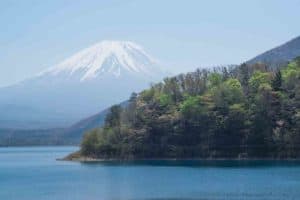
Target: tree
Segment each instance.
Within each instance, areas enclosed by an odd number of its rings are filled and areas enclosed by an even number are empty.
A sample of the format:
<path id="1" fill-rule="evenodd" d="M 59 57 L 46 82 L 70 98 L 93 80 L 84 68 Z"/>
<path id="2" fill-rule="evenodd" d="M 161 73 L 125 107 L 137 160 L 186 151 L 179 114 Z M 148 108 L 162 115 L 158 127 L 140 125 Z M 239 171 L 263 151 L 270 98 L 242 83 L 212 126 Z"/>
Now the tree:
<path id="1" fill-rule="evenodd" d="M 95 129 L 90 132 L 85 134 L 81 143 L 81 152 L 83 155 L 96 156 L 97 154 L 97 146 L 99 142 L 99 136 L 98 131 L 99 130 Z"/>
<path id="2" fill-rule="evenodd" d="M 300 78 L 300 65 L 299 66 L 297 62 L 294 61 L 290 63 L 283 69 L 282 68 L 283 85 L 284 89 L 287 90 L 293 90 L 296 85 L 298 85 L 294 83 L 298 83 Z"/>
<path id="3" fill-rule="evenodd" d="M 132 123 L 134 124 L 136 123 L 137 113 L 137 106 L 138 94 L 136 93 L 132 93 L 129 99 L 129 100 L 128 104 L 123 113 L 123 115 L 124 117 L 122 118 L 124 123 L 128 124 Z"/>
<path id="4" fill-rule="evenodd" d="M 225 81 L 230 78 L 230 77 L 227 67 L 223 67 L 222 70 L 223 81 Z"/>
<path id="5" fill-rule="evenodd" d="M 214 87 L 210 89 L 211 94 L 216 106 L 223 114 L 228 112 L 229 106 L 236 103 L 240 103 L 243 99 L 243 94 L 241 85 L 238 79 L 231 78 L 227 79 L 224 83 L 219 85 L 218 87 Z"/>
<path id="6" fill-rule="evenodd" d="M 183 114 L 185 118 L 190 119 L 196 119 L 198 115 L 200 115 L 204 110 L 204 109 L 201 105 L 201 100 L 199 96 L 188 96 L 182 103 L 180 106 L 180 110 L 182 114 Z"/>
<path id="7" fill-rule="evenodd" d="M 105 125 L 111 127 L 117 126 L 119 127 L 121 123 L 121 117 L 122 107 L 119 105 L 115 105 L 111 107 L 109 112 L 106 117 L 105 121 Z"/>
<path id="8" fill-rule="evenodd" d="M 254 73 L 249 80 L 249 84 L 251 91 L 251 92 L 256 93 L 258 92 L 259 87 L 263 84 L 270 84 L 270 74 L 265 72 L 255 71 Z"/>
<path id="9" fill-rule="evenodd" d="M 273 89 L 273 90 L 277 91 L 281 90 L 282 82 L 282 78 L 281 71 L 279 70 L 277 70 L 276 74 L 275 72 L 275 77 L 273 79 L 271 84 Z"/>
<path id="10" fill-rule="evenodd" d="M 219 73 L 215 72 L 213 73 L 211 73 L 208 78 L 210 87 L 214 87 L 219 86 L 222 82 L 222 77 Z"/>
<path id="11" fill-rule="evenodd" d="M 176 78 L 172 77 L 174 78 L 166 78 L 164 79 L 164 83 L 163 92 L 168 95 L 169 95 L 174 102 L 176 102 L 180 101 L 182 96 L 179 85 Z"/>
<path id="12" fill-rule="evenodd" d="M 248 96 L 249 92 L 249 83 L 250 75 L 249 68 L 247 64 L 243 63 L 238 69 L 239 69 L 238 77 L 243 88 L 245 95 Z"/>

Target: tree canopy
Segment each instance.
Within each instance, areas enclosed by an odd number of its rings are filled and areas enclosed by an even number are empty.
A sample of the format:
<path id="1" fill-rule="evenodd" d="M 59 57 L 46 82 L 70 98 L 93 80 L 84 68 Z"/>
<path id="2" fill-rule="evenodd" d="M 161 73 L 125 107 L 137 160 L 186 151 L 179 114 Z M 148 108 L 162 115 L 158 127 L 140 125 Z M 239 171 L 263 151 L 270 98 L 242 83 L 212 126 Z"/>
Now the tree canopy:
<path id="1" fill-rule="evenodd" d="M 245 157 L 260 158 L 266 157 L 271 158 L 299 158 L 300 154 L 300 59 L 298 58 L 286 66 L 275 71 L 262 64 L 251 65 L 243 64 L 234 68 L 225 68 L 210 70 L 199 70 L 195 72 L 164 79 L 161 83 L 156 84 L 138 94 L 132 94 L 129 103 L 124 109 L 119 106 L 112 106 L 107 116 L 104 126 L 86 133 L 81 145 L 81 155 L 99 158 L 116 158 L 120 159 L 143 158 L 233 158 Z"/>

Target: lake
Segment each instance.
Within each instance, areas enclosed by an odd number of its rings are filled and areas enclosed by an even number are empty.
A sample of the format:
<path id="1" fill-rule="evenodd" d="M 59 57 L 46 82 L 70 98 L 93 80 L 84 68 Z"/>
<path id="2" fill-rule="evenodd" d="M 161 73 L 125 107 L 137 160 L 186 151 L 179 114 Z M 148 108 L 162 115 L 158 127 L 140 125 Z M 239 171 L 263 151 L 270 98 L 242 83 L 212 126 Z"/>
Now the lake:
<path id="1" fill-rule="evenodd" d="M 61 158 L 76 150 L 76 147 L 10 147 L 8 148 L 0 148 L 0 199 L 7 200 L 110 200 L 185 200 L 213 200 L 226 199 L 230 200 L 247 199 L 273 199 L 284 199 L 291 200 L 300 198 L 300 162 L 296 161 L 164 161 L 126 162 L 80 163 L 61 161 L 56 161 L 56 158 Z"/>

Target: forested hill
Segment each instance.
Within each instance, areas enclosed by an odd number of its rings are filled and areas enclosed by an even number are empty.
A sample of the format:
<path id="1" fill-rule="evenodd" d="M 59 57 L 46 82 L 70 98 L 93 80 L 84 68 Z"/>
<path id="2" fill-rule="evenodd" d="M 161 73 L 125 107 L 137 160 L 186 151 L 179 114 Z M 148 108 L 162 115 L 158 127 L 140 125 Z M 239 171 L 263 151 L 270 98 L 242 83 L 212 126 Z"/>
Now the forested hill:
<path id="1" fill-rule="evenodd" d="M 259 55 L 252 59 L 247 62 L 249 64 L 254 64 L 259 62 L 263 63 L 267 63 L 269 65 L 273 67 L 277 67 L 287 63 L 295 58 L 300 55 L 300 36 L 298 37 L 293 39 L 289 41 L 284 44 L 270 50 L 264 53 Z"/>
<path id="2" fill-rule="evenodd" d="M 266 65 L 260 64 L 251 65 L 243 64 L 237 67 L 229 69 L 202 70 L 166 79 L 162 82 L 154 85 L 139 94 L 132 94 L 127 107 L 112 106 L 105 120 L 104 128 L 95 129 L 86 134 L 82 142 L 80 152 L 69 157 L 74 160 L 76 156 L 105 159 L 136 159 L 159 158 L 300 158 L 300 57 L 279 70 L 271 71 Z"/>

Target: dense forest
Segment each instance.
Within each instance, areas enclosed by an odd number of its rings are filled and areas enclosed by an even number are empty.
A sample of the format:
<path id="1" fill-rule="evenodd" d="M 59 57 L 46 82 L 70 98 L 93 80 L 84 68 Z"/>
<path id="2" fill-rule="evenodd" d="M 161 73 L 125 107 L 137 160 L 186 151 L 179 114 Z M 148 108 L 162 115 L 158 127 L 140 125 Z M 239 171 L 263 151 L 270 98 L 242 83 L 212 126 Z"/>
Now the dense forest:
<path id="1" fill-rule="evenodd" d="M 278 69 L 271 68 L 264 64 L 243 65 L 232 67 L 227 67 L 210 70 L 205 69 L 164 79 L 161 83 L 156 84 L 138 94 L 131 94 L 128 105 L 124 108 L 118 105 L 112 106 L 105 120 L 104 126 L 86 133 L 81 144 L 81 149 L 78 155 L 93 158 L 109 159 L 113 158 L 120 159 L 182 158 L 300 158 L 300 57 Z"/>

